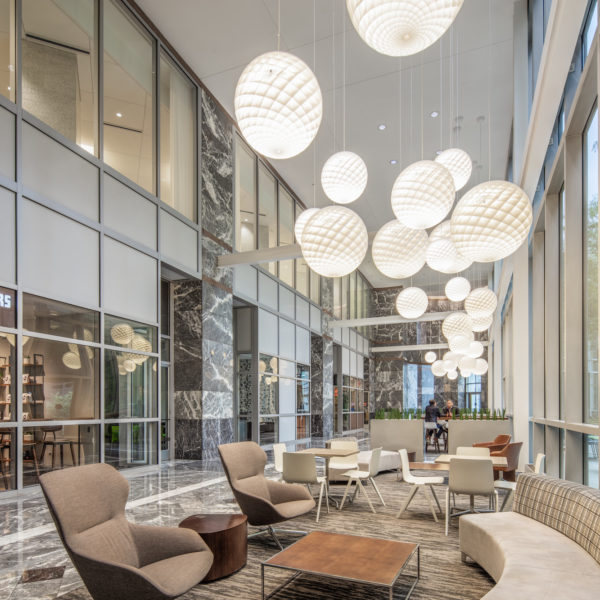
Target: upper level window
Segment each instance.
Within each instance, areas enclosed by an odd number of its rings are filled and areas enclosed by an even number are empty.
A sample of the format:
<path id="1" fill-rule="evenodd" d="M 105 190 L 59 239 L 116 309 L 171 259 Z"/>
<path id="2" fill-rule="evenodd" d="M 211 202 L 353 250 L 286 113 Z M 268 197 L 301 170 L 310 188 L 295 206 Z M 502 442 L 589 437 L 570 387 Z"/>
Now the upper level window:
<path id="1" fill-rule="evenodd" d="M 14 0 L 0 0 L 0 93 L 11 101 L 15 101 L 16 48 L 14 34 L 15 29 L 14 24 Z"/>
<path id="2" fill-rule="evenodd" d="M 67 138 L 92 154 L 97 154 L 97 110 L 98 86 L 95 30 L 95 9 L 93 0 L 81 0 L 77 3 L 41 2 L 37 0 L 22 0 L 22 107 Z M 9 69 L 15 65 L 14 59 L 9 59 Z M 10 71 L 9 85 L 14 75 L 14 71 Z M 10 3 L 2 1 L 3 7 Z"/>
<path id="3" fill-rule="evenodd" d="M 587 58 L 593 42 L 596 33 L 598 21 L 598 4 L 597 0 L 594 0 L 590 8 L 584 25 L 582 37 L 582 44 L 583 62 Z"/>
<path id="4" fill-rule="evenodd" d="M 256 249 L 256 172 L 254 155 L 240 140 L 236 138 L 235 157 L 235 199 L 236 221 L 236 241 L 235 246 L 238 251 L 247 251 Z"/>
<path id="5" fill-rule="evenodd" d="M 294 235 L 293 231 L 294 223 L 294 202 L 291 196 L 280 186 L 279 195 L 279 246 L 294 244 Z M 294 286 L 294 260 L 279 261 L 279 278 L 290 286 Z"/>
<path id="6" fill-rule="evenodd" d="M 258 219 L 258 249 L 277 247 L 277 184 L 275 179 L 263 164 L 259 163 L 258 178 L 258 192 L 259 196 Z M 274 262 L 264 265 L 272 274 L 277 275 L 277 263 Z"/>
<path id="7" fill-rule="evenodd" d="M 196 87 L 172 62 L 165 54 L 161 52 L 160 65 L 160 196 L 163 201 L 192 221 L 197 221 L 196 182 L 196 133 Z"/>
<path id="8" fill-rule="evenodd" d="M 151 193 L 155 193 L 154 142 L 154 92 L 153 41 L 119 3 L 107 0 L 104 5 L 104 105 L 103 125 L 104 143 L 104 161 L 109 165 Z"/>

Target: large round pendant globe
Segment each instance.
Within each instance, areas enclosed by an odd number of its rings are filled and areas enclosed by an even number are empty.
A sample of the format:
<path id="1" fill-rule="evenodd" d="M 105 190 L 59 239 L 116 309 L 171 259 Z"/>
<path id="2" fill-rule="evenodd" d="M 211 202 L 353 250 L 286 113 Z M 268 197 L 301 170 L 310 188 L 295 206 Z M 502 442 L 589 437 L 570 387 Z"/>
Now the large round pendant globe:
<path id="1" fill-rule="evenodd" d="M 375 266 L 385 275 L 391 278 L 401 279 L 409 277 L 417 273 L 425 263 L 425 255 L 428 243 L 427 232 L 420 230 L 411 229 L 396 220 L 384 224 L 374 238 L 371 251 Z"/>
<path id="2" fill-rule="evenodd" d="M 451 237 L 459 253 L 477 262 L 492 262 L 503 259 L 516 251 L 527 237 L 532 221 L 532 208 L 528 197 L 523 190 L 514 184 L 506 181 L 489 181 L 473 188 L 460 199 L 453 212 L 451 219 Z"/>
<path id="3" fill-rule="evenodd" d="M 235 114 L 239 128 L 250 146 L 262 155 L 275 159 L 285 159 L 295 156 L 307 148 L 317 134 L 322 119 L 322 95 L 317 79 L 309 67 L 299 58 L 289 53 L 277 51 L 262 54 L 249 63 L 243 71 L 236 86 L 234 104 Z"/>
<path id="4" fill-rule="evenodd" d="M 305 226 L 312 216 L 314 216 L 321 209 L 315 208 L 310 208 L 303 211 L 297 218 L 294 227 L 294 233 L 296 241 L 302 246 L 302 234 Z"/>
<path id="5" fill-rule="evenodd" d="M 336 205 L 326 207 L 320 210 L 308 220 L 302 232 L 302 254 L 309 267 L 318 274 L 325 277 L 341 277 L 354 271 L 362 262 L 368 248 L 368 232 L 361 218 L 353 211 L 343 206 Z"/>
<path id="6" fill-rule="evenodd" d="M 456 302 L 461 302 L 467 297 L 471 290 L 471 284 L 465 277 L 454 277 L 447 282 L 445 288 L 445 293 L 449 300 Z"/>
<path id="7" fill-rule="evenodd" d="M 323 190 L 329 199 L 338 204 L 348 204 L 359 198 L 366 188 L 368 177 L 367 168 L 362 158 L 353 152 L 343 151 L 334 154 L 327 160 L 323 167 L 321 174 L 321 182 Z"/>
<path id="8" fill-rule="evenodd" d="M 490 316 L 486 316 L 472 319 L 472 330 L 475 332 L 480 332 L 487 331 L 491 325 L 493 321 L 493 315 L 488 315 Z"/>
<path id="9" fill-rule="evenodd" d="M 429 237 L 429 243 L 426 253 L 426 261 L 429 267 L 437 271 L 447 274 L 458 273 L 466 269 L 472 264 L 471 260 L 459 254 L 450 237 L 450 220 L 441 222 L 438 226 L 434 228 Z"/>
<path id="10" fill-rule="evenodd" d="M 415 319 L 423 315 L 427 309 L 428 305 L 428 299 L 427 295 L 422 289 L 415 287 L 410 287 L 401 291 L 398 295 L 396 302 L 396 309 L 401 316 L 407 319 Z"/>
<path id="11" fill-rule="evenodd" d="M 435 161 L 445 166 L 451 174 L 454 182 L 455 190 L 458 191 L 464 187 L 471 177 L 472 169 L 472 162 L 468 154 L 463 150 L 456 148 L 450 148 L 440 153 L 435 159 Z"/>
<path id="12" fill-rule="evenodd" d="M 497 305 L 497 297 L 493 291 L 486 287 L 480 287 L 470 292 L 470 293 L 465 300 L 465 309 L 467 313 L 471 318 L 480 319 L 492 315 L 496 309 Z"/>
<path id="13" fill-rule="evenodd" d="M 463 0 L 440 0 L 424 2 L 420 0 L 347 0 L 346 5 L 352 22 L 356 30 L 365 43 L 378 52 L 391 56 L 407 56 L 415 54 L 430 46 L 443 35 L 452 23 L 463 4 Z"/>
<path id="14" fill-rule="evenodd" d="M 460 312 L 454 312 L 447 316 L 442 323 L 442 333 L 449 341 L 454 335 L 461 334 L 465 336 L 472 336 L 472 323 L 471 318 L 467 314 Z"/>
<path id="15" fill-rule="evenodd" d="M 425 229 L 435 226 L 445 218 L 453 205 L 455 194 L 454 184 L 449 171 L 442 165 L 433 161 L 421 160 L 408 166 L 399 174 L 393 186 L 391 197 L 392 209 L 397 219 L 406 226 L 413 229 Z"/>

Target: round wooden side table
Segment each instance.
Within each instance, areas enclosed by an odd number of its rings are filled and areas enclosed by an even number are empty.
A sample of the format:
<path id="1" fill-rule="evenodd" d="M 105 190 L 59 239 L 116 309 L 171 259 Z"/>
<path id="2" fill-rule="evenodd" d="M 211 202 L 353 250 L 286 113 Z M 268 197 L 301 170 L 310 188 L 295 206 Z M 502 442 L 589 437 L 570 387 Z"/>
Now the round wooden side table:
<path id="1" fill-rule="evenodd" d="M 231 574 L 245 566 L 247 559 L 247 516 L 242 514 L 199 514 L 190 516 L 182 521 L 178 526 L 191 529 L 199 534 L 213 553 L 214 557 L 213 565 L 203 581 L 208 582 Z"/>

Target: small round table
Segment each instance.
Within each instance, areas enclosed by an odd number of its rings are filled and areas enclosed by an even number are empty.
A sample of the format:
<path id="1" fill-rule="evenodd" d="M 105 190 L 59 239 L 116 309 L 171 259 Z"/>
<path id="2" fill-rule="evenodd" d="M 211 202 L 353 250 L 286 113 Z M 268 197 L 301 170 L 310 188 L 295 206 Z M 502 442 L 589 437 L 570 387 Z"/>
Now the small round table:
<path id="1" fill-rule="evenodd" d="M 178 526 L 191 529 L 199 534 L 213 553 L 214 557 L 213 565 L 203 581 L 208 582 L 231 574 L 245 566 L 247 559 L 247 516 L 242 514 L 199 514 L 190 516 L 182 521 Z"/>

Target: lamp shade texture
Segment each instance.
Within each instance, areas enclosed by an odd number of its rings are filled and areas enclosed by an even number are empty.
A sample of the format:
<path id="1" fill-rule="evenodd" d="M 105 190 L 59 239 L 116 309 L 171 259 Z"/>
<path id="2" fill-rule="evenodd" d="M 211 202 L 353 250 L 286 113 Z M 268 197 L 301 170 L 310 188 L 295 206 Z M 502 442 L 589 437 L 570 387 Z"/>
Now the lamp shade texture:
<path id="1" fill-rule="evenodd" d="M 253 149 L 265 156 L 275 159 L 286 159 L 297 155 L 307 148 L 317 134 L 322 118 L 322 95 L 317 79 L 309 67 L 299 58 L 287 52 L 276 51 L 263 54 L 251 61 L 243 71 L 236 86 L 234 102 L 235 115 L 242 134 Z"/>
<path id="2" fill-rule="evenodd" d="M 473 370 L 473 373 L 480 376 L 485 374 L 488 370 L 488 363 L 485 359 L 481 358 L 477 358 L 475 362 L 476 362 L 475 367 Z"/>
<path id="3" fill-rule="evenodd" d="M 464 0 L 429 0 L 425 2 L 417 0 L 347 0 L 346 5 L 351 20 L 356 30 L 365 43 L 378 52 L 391 56 L 408 56 L 420 52 L 438 40 L 451 25 L 462 5 Z"/>
<path id="4" fill-rule="evenodd" d="M 446 167 L 450 173 L 453 179 L 455 190 L 458 191 L 464 187 L 471 177 L 472 169 L 472 161 L 468 154 L 463 150 L 456 148 L 451 148 L 442 152 L 435 158 L 435 162 L 439 163 Z"/>
<path id="5" fill-rule="evenodd" d="M 493 315 L 488 315 L 490 316 L 486 316 L 472 319 L 472 330 L 475 332 L 479 332 L 486 331 L 491 325 L 493 321 Z"/>
<path id="6" fill-rule="evenodd" d="M 532 221 L 532 212 L 530 200 L 523 190 L 514 184 L 506 181 L 489 181 L 474 187 L 461 198 L 454 209 L 451 219 L 451 237 L 459 253 L 477 262 L 491 262 L 505 258 L 514 252 L 527 237 Z"/>
<path id="7" fill-rule="evenodd" d="M 471 290 L 471 284 L 465 277 L 454 277 L 447 282 L 445 288 L 445 293 L 449 300 L 457 302 L 461 302 L 467 297 Z"/>
<path id="8" fill-rule="evenodd" d="M 398 295 L 396 302 L 396 309 L 401 316 L 408 319 L 414 319 L 419 317 L 424 314 L 428 306 L 428 296 L 423 290 L 417 287 L 410 287 L 401 291 Z"/>
<path id="9" fill-rule="evenodd" d="M 479 341 L 475 340 L 470 344 L 469 348 L 466 353 L 466 355 L 472 358 L 478 358 L 483 354 L 484 348 L 483 344 Z"/>
<path id="10" fill-rule="evenodd" d="M 448 380 L 456 380 L 458 376 L 458 374 L 456 370 L 452 370 L 447 373 Z"/>
<path id="11" fill-rule="evenodd" d="M 435 226 L 445 218 L 453 205 L 455 194 L 453 179 L 449 171 L 442 165 L 433 161 L 423 160 L 414 163 L 405 168 L 398 176 L 393 185 L 391 197 L 392 209 L 397 219 L 406 226 L 413 229 L 425 229 Z"/>
<path id="12" fill-rule="evenodd" d="M 437 357 L 436 353 L 432 351 L 427 351 L 429 352 L 426 352 L 424 357 L 426 362 L 431 363 L 433 363 L 437 358 Z"/>
<path id="13" fill-rule="evenodd" d="M 301 246 L 302 243 L 302 234 L 305 226 L 309 219 L 320 210 L 317 208 L 310 208 L 303 211 L 297 218 L 294 227 L 294 232 L 296 240 Z"/>
<path id="14" fill-rule="evenodd" d="M 418 272 L 425 263 L 425 255 L 428 243 L 428 237 L 425 231 L 408 228 L 397 220 L 393 220 L 382 226 L 373 240 L 371 252 L 376 267 L 386 276 L 398 279 L 409 277 Z"/>
<path id="15" fill-rule="evenodd" d="M 114 342 L 121 345 L 126 345 L 130 343 L 134 335 L 134 331 L 132 327 L 125 323 L 115 324 L 111 329 L 111 336 Z"/>
<path id="16" fill-rule="evenodd" d="M 456 334 L 449 338 L 449 347 L 452 352 L 459 354 L 464 354 L 468 349 L 470 344 L 473 339 L 473 335 L 470 331 L 470 335 L 464 334 Z"/>
<path id="17" fill-rule="evenodd" d="M 470 293 L 465 300 L 465 309 L 468 315 L 472 318 L 479 318 L 488 317 L 493 314 L 497 306 L 497 298 L 494 292 L 490 289 L 486 287 L 480 287 L 470 292 Z"/>
<path id="18" fill-rule="evenodd" d="M 303 256 L 309 267 L 318 274 L 325 277 L 340 277 L 351 273 L 361 264 L 368 249 L 368 232 L 361 218 L 354 211 L 339 205 L 332 205 L 324 208 L 310 218 L 306 224 L 302 233 L 302 250 Z"/>
<path id="19" fill-rule="evenodd" d="M 323 190 L 327 197 L 334 202 L 340 204 L 347 204 L 352 202 L 359 198 L 366 188 L 368 177 L 367 168 L 362 158 L 353 152 L 345 151 L 334 153 L 325 163 L 321 173 L 321 182 Z"/>
<path id="20" fill-rule="evenodd" d="M 426 261 L 429 267 L 437 271 L 447 274 L 457 273 L 463 271 L 471 265 L 472 261 L 459 253 L 451 239 L 450 234 L 450 221 L 448 220 L 441 223 L 433 229 L 429 237 L 429 243 L 426 253 Z"/>
<path id="21" fill-rule="evenodd" d="M 445 375 L 446 371 L 441 360 L 436 360 L 431 366 L 431 370 L 434 375 L 438 377 Z"/>
<path id="22" fill-rule="evenodd" d="M 472 335 L 472 321 L 468 314 L 460 312 L 454 312 L 447 316 L 442 323 L 442 333 L 449 341 L 451 337 L 457 334 L 461 334 L 465 336 Z"/>

